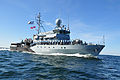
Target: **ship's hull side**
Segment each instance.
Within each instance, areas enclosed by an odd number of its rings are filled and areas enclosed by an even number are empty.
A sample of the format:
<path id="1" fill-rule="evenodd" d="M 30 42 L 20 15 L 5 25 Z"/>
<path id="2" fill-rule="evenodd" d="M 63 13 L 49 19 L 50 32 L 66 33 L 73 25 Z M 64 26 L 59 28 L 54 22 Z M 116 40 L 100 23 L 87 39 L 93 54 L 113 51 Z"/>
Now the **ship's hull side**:
<path id="1" fill-rule="evenodd" d="M 72 54 L 76 53 L 83 54 L 89 54 L 93 56 L 97 56 L 101 51 L 104 47 L 104 45 L 36 45 L 30 48 L 34 51 L 34 52 L 38 54 L 39 53 L 49 54 L 52 53 L 57 53 Z"/>
<path id="2" fill-rule="evenodd" d="M 29 48 L 19 47 L 12 47 L 11 45 L 10 50 L 13 51 L 17 51 L 24 52 L 22 51 L 31 52 L 35 52 L 33 51 Z"/>

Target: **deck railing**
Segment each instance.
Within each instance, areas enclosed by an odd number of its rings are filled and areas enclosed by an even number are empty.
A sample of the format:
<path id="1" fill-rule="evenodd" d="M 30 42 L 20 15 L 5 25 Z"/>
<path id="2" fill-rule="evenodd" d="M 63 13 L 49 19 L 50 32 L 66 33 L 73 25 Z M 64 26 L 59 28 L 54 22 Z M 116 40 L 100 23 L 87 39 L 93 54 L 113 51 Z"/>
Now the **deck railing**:
<path id="1" fill-rule="evenodd" d="M 41 45 L 98 45 L 96 44 L 91 44 L 93 43 L 87 44 L 89 43 L 84 42 L 81 40 L 35 40 L 37 41 L 34 40 L 32 45 L 38 44 Z"/>

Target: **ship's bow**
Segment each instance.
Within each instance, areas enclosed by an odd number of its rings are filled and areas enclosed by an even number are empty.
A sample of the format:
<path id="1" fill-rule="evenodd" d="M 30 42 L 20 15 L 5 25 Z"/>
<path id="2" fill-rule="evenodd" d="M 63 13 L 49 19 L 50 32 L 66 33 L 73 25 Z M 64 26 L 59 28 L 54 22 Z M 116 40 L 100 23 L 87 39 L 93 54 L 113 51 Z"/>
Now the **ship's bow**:
<path id="1" fill-rule="evenodd" d="M 99 54 L 105 46 L 106 45 L 88 45 L 86 48 L 86 52 L 87 50 L 88 54 L 91 54 L 93 56 L 98 56 Z"/>

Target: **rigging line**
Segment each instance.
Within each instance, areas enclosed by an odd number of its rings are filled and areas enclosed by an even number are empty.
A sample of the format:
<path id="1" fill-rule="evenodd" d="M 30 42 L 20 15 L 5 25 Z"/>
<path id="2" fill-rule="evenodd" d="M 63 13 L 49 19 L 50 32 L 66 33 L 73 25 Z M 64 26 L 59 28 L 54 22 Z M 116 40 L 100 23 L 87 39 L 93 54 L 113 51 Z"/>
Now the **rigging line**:
<path id="1" fill-rule="evenodd" d="M 42 28 L 44 31 L 45 33 L 46 31 L 42 23 L 44 23 L 44 21 L 42 19 L 40 24 Z"/>
<path id="2" fill-rule="evenodd" d="M 46 31 L 42 24 L 41 25 L 41 26 L 43 29 L 45 33 Z"/>

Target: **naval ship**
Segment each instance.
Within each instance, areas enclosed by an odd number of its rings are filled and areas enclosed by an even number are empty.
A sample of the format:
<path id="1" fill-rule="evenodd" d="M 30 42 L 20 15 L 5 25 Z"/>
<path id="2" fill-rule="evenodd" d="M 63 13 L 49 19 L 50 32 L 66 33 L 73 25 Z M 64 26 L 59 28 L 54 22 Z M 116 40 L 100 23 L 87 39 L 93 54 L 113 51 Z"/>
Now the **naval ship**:
<path id="1" fill-rule="evenodd" d="M 62 22 L 62 20 L 60 19 L 56 19 L 56 25 L 54 29 L 50 31 L 45 32 L 41 32 L 41 28 L 45 29 L 44 28 L 42 25 L 42 23 L 40 13 L 39 14 L 36 18 L 36 22 L 38 26 L 37 34 L 34 34 L 33 36 L 33 40 L 31 39 L 24 39 L 26 40 L 19 42 L 21 43 L 11 43 L 10 49 L 14 51 L 26 51 L 35 53 L 40 54 L 38 53 L 46 54 L 57 53 L 70 54 L 74 54 L 78 53 L 84 55 L 98 56 L 99 54 L 105 46 L 104 44 L 95 44 L 84 42 L 83 40 L 77 39 L 71 40 L 70 37 L 70 33 L 69 24 L 66 28 L 66 26 L 61 24 Z"/>

